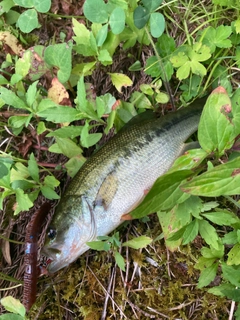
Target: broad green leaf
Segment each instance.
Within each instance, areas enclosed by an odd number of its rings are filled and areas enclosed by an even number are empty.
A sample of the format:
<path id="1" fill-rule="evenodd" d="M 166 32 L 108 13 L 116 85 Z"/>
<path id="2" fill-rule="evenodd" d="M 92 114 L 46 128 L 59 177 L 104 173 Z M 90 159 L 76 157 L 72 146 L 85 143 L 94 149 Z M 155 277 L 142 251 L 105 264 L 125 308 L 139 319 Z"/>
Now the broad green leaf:
<path id="1" fill-rule="evenodd" d="M 206 268 L 202 271 L 200 276 L 199 279 L 198 283 L 197 288 L 201 288 L 205 286 L 209 285 L 210 282 L 214 280 L 217 272 L 218 267 L 218 263 L 213 263 L 212 265 Z"/>
<path id="2" fill-rule="evenodd" d="M 138 6 L 135 10 L 133 16 L 135 26 L 139 29 L 141 29 L 145 26 L 148 21 L 150 17 L 150 13 L 148 9 L 148 8 L 142 6 Z"/>
<path id="3" fill-rule="evenodd" d="M 185 79 L 189 76 L 190 72 L 197 75 L 202 76 L 206 75 L 206 69 L 200 62 L 208 60 L 211 57 L 210 50 L 208 47 L 199 42 L 197 42 L 192 45 L 194 46 L 184 45 L 182 46 L 173 53 L 171 58 L 170 59 L 170 60 L 175 68 L 178 68 L 177 73 L 177 77 L 181 80 Z"/>
<path id="4" fill-rule="evenodd" d="M 68 138 L 62 138 L 56 137 L 56 141 L 57 147 L 56 149 L 55 145 L 50 146 L 49 149 L 50 152 L 61 153 L 70 158 L 78 155 L 82 153 L 82 149 L 74 142 L 70 139 Z"/>
<path id="5" fill-rule="evenodd" d="M 199 232 L 201 236 L 205 241 L 208 245 L 212 246 L 214 249 L 218 249 L 219 247 L 219 239 L 216 230 L 208 221 L 204 220 L 199 220 Z"/>
<path id="6" fill-rule="evenodd" d="M 199 226 L 198 221 L 197 219 L 194 219 L 190 224 L 186 226 L 185 230 L 182 237 L 183 239 L 182 244 L 185 245 L 190 242 L 194 240 L 196 237 L 198 233 Z"/>
<path id="7" fill-rule="evenodd" d="M 84 24 L 79 23 L 76 19 L 73 18 L 72 23 L 73 21 L 73 30 L 76 36 L 77 37 L 73 37 L 73 39 L 76 43 L 76 45 L 74 48 L 75 51 L 85 56 L 94 56 L 98 53 L 97 45 L 96 41 L 93 35 L 84 25 Z"/>
<path id="8" fill-rule="evenodd" d="M 108 73 L 110 76 L 113 84 L 120 93 L 121 93 L 122 86 L 123 87 L 131 86 L 132 85 L 132 81 L 129 77 L 124 74 L 118 73 Z"/>
<path id="9" fill-rule="evenodd" d="M 231 300 L 238 302 L 240 302 L 240 289 L 233 286 L 232 285 L 230 289 L 228 286 L 228 284 L 223 284 L 219 286 L 210 289 L 207 291 L 216 295 L 223 296 L 224 296 Z"/>
<path id="10" fill-rule="evenodd" d="M 44 178 L 44 184 L 52 188 L 54 188 L 58 186 L 59 186 L 60 182 L 53 176 L 49 176 L 51 175 L 47 176 Z"/>
<path id="11" fill-rule="evenodd" d="M 152 13 L 150 17 L 150 31 L 152 36 L 156 38 L 160 37 L 163 33 L 165 28 L 165 19 L 163 15 L 161 13 L 155 12 L 156 13 Z"/>
<path id="12" fill-rule="evenodd" d="M 116 7 L 112 12 L 110 16 L 109 23 L 112 31 L 115 35 L 119 34 L 124 30 L 125 26 L 125 13 L 123 9 L 119 7 Z"/>
<path id="13" fill-rule="evenodd" d="M 106 24 L 104 25 L 103 25 L 101 29 L 99 31 L 97 35 L 96 40 L 98 46 L 102 46 L 105 41 L 107 37 L 108 31 L 108 25 Z"/>
<path id="14" fill-rule="evenodd" d="M 47 137 L 55 137 L 64 138 L 68 138 L 72 139 L 81 135 L 82 130 L 83 126 L 69 126 L 67 127 L 63 127 L 47 134 Z"/>
<path id="15" fill-rule="evenodd" d="M 44 118 L 48 121 L 50 121 L 54 123 L 59 123 L 70 122 L 84 118 L 84 115 L 77 110 L 73 108 L 71 108 L 67 106 L 56 106 L 58 107 L 53 107 L 42 111 L 38 111 L 37 114 L 39 117 L 43 117 Z"/>
<path id="16" fill-rule="evenodd" d="M 20 162 L 17 162 L 11 170 L 10 179 L 11 183 L 12 182 L 15 180 L 23 180 L 28 178 L 29 176 L 29 172 L 27 167 Z"/>
<path id="17" fill-rule="evenodd" d="M 168 94 L 163 93 L 165 92 L 162 92 L 158 93 L 155 97 L 155 99 L 158 103 L 165 104 L 169 101 L 169 97 Z"/>
<path id="18" fill-rule="evenodd" d="M 30 51 L 28 51 L 24 53 L 23 57 L 18 59 L 15 65 L 15 72 L 18 77 L 19 75 L 23 78 L 27 75 L 31 66 L 30 56 Z M 13 81 L 11 78 L 11 82 Z"/>
<path id="19" fill-rule="evenodd" d="M 0 179 L 7 175 L 9 172 L 9 170 L 7 166 L 2 162 L 0 162 Z"/>
<path id="20" fill-rule="evenodd" d="M 41 191 L 42 193 L 46 198 L 52 200 L 61 198 L 59 196 L 51 187 L 45 185 L 41 187 Z"/>
<path id="21" fill-rule="evenodd" d="M 30 85 L 26 93 L 26 97 L 27 103 L 30 108 L 32 108 L 33 104 L 36 99 L 37 91 L 37 87 L 38 81 L 36 81 Z"/>
<path id="22" fill-rule="evenodd" d="M 219 259 L 223 257 L 224 255 L 224 245 L 219 242 L 218 248 L 216 249 L 212 247 L 208 248 L 209 247 L 204 247 L 201 249 L 201 253 L 203 257 L 210 259 L 212 258 L 216 259 L 217 258 Z"/>
<path id="23" fill-rule="evenodd" d="M 25 316 L 26 312 L 25 308 L 21 302 L 17 299 L 11 296 L 8 296 L 1 299 L 1 303 L 7 311 L 12 312 L 16 314 L 18 314 L 23 317 Z"/>
<path id="24" fill-rule="evenodd" d="M 105 250 L 105 246 L 104 248 L 105 243 L 101 241 L 93 241 L 85 243 L 92 249 L 94 250 L 101 251 Z M 109 248 L 110 250 L 110 247 Z"/>
<path id="25" fill-rule="evenodd" d="M 238 241 L 237 231 L 235 230 L 233 231 L 232 231 L 224 235 L 224 237 L 222 239 L 223 244 L 232 245 L 237 243 Z"/>
<path id="26" fill-rule="evenodd" d="M 83 6 L 83 11 L 85 16 L 89 21 L 102 24 L 107 22 L 108 21 L 108 17 L 107 6 L 103 0 L 86 0 Z"/>
<path id="27" fill-rule="evenodd" d="M 37 164 L 36 160 L 33 154 L 34 153 L 31 153 L 30 158 L 28 161 L 28 170 L 31 177 L 37 182 L 39 182 L 39 168 Z"/>
<path id="28" fill-rule="evenodd" d="M 78 155 L 73 157 L 66 163 L 65 162 L 65 167 L 69 176 L 74 177 L 75 175 L 79 170 L 86 160 L 82 155 Z"/>
<path id="29" fill-rule="evenodd" d="M 10 12 L 13 10 L 10 10 L 15 4 L 16 3 L 12 0 L 4 0 L 2 1 L 1 2 L 0 15 L 2 15 L 4 13 L 9 13 L 9 10 Z M 11 24 L 8 22 L 7 22 L 7 23 Z"/>
<path id="30" fill-rule="evenodd" d="M 230 266 L 228 265 L 224 262 L 223 261 L 221 265 L 222 269 L 222 274 L 226 281 L 227 280 L 232 284 L 237 287 L 240 287 L 240 265 L 236 266 Z"/>
<path id="31" fill-rule="evenodd" d="M 34 6 L 37 11 L 41 13 L 45 13 L 49 11 L 51 6 L 51 0 L 33 0 Z"/>
<path id="32" fill-rule="evenodd" d="M 227 283 L 223 283 L 225 284 L 221 284 L 218 286 L 216 286 L 212 288 L 208 289 L 208 292 L 215 295 L 223 297 L 226 296 L 226 292 L 230 292 L 231 290 L 235 290 L 235 286 L 231 285 L 233 284 Z"/>
<path id="33" fill-rule="evenodd" d="M 34 0 L 14 0 L 14 3 L 20 6 L 25 8 L 29 8 L 33 7 Z"/>
<path id="34" fill-rule="evenodd" d="M 33 203 L 29 198 L 28 194 L 24 194 L 23 190 L 19 189 L 17 189 L 15 190 L 16 194 L 16 201 L 17 203 L 16 208 L 14 212 L 14 216 L 15 215 L 22 211 L 26 211 L 30 209 L 33 205 Z"/>
<path id="35" fill-rule="evenodd" d="M 0 320 L 25 320 L 26 318 L 16 314 L 8 313 L 6 314 L 0 315 Z"/>
<path id="36" fill-rule="evenodd" d="M 216 197 L 224 195 L 234 195 L 240 193 L 240 176 L 239 172 L 240 162 L 240 157 L 235 159 L 224 164 L 219 165 L 200 175 L 193 178 L 188 182 L 182 185 L 181 188 L 184 192 L 194 195 L 212 197 Z"/>
<path id="37" fill-rule="evenodd" d="M 211 48 L 211 52 L 214 52 L 216 49 L 216 47 L 223 48 L 230 48 L 232 45 L 230 40 L 226 38 L 228 38 L 231 35 L 232 31 L 232 30 L 231 26 L 219 25 L 216 29 L 210 26 L 207 30 L 204 30 L 204 36 L 202 42 Z"/>
<path id="38" fill-rule="evenodd" d="M 143 217 L 151 213 L 162 210 L 166 210 L 176 204 L 178 200 L 182 197 L 183 193 L 179 187 L 183 180 L 184 180 L 192 175 L 192 172 L 187 170 L 183 170 L 181 171 L 175 172 L 168 174 L 166 174 L 158 178 L 151 189 L 146 196 L 141 204 L 135 209 L 131 213 L 132 218 L 138 218 Z"/>
<path id="39" fill-rule="evenodd" d="M 77 99 L 75 101 L 77 105 L 77 109 L 83 112 L 87 112 L 87 105 L 88 103 L 86 93 L 86 88 L 84 82 L 84 78 L 85 77 L 81 76 L 77 84 Z"/>
<path id="40" fill-rule="evenodd" d="M 34 9 L 29 9 L 25 11 L 19 16 L 17 23 L 17 24 L 22 32 L 27 33 L 29 33 L 36 28 L 39 27 L 37 11 Z"/>
<path id="41" fill-rule="evenodd" d="M 123 243 L 122 246 L 126 246 L 130 247 L 134 249 L 138 249 L 143 248 L 150 244 L 152 241 L 153 240 L 149 237 L 145 236 L 140 236 L 135 238 L 134 238 L 128 241 Z"/>
<path id="42" fill-rule="evenodd" d="M 206 258 L 202 256 L 200 256 L 200 257 L 195 265 L 195 269 L 201 270 L 202 271 L 211 266 L 212 266 L 212 265 L 216 260 L 216 258 Z"/>
<path id="43" fill-rule="evenodd" d="M 231 108 L 231 101 L 223 87 L 217 87 L 208 98 L 202 113 L 198 129 L 198 134 L 199 142 L 202 148 L 208 153 L 215 151 L 220 155 L 224 153 L 226 149 L 229 149 L 232 145 L 234 141 L 235 135 L 235 130 L 230 116 Z"/>
<path id="44" fill-rule="evenodd" d="M 107 49 L 101 49 L 99 52 L 98 56 L 98 60 L 105 66 L 112 64 L 112 58 Z"/>
<path id="45" fill-rule="evenodd" d="M 238 243 L 234 245 L 232 249 L 231 249 L 227 255 L 228 255 L 227 265 L 231 266 L 232 265 L 240 265 L 240 244 Z"/>
<path id="46" fill-rule="evenodd" d="M 15 107 L 15 108 L 24 109 L 28 110 L 29 109 L 25 104 L 14 92 L 3 87 L 1 87 L 0 90 L 0 97 L 5 103 L 6 104 Z"/>
<path id="47" fill-rule="evenodd" d="M 240 222 L 240 220 L 233 212 L 227 211 L 214 211 L 216 212 L 203 213 L 202 216 L 203 216 L 212 222 L 219 225 L 225 225 L 230 226 L 236 223 Z"/>
<path id="48" fill-rule="evenodd" d="M 101 133 L 94 133 L 90 134 L 89 131 L 89 124 L 90 123 L 86 122 L 82 130 L 80 141 L 81 141 L 81 145 L 86 148 L 87 148 L 94 145 L 101 139 L 102 135 Z"/>
<path id="49" fill-rule="evenodd" d="M 122 256 L 119 252 L 115 252 L 114 255 L 116 262 L 119 268 L 123 271 L 125 271 L 125 262 L 123 257 Z"/>
<path id="50" fill-rule="evenodd" d="M 199 148 L 199 149 L 188 150 L 185 154 L 176 159 L 173 165 L 169 171 L 170 172 L 176 171 L 179 170 L 188 170 L 193 169 L 199 166 L 199 165 L 208 155 L 208 153 L 202 149 Z"/>
<path id="51" fill-rule="evenodd" d="M 163 1 L 164 0 L 142 0 L 143 5 L 151 11 L 151 12 L 155 10 L 160 6 Z"/>
<path id="52" fill-rule="evenodd" d="M 69 78 L 71 73 L 72 65 L 72 47 L 73 45 L 71 41 L 67 43 L 57 44 L 48 46 L 45 50 L 44 55 L 44 59 L 46 62 L 48 64 L 59 69 L 57 73 L 58 79 L 61 83 L 65 83 Z"/>

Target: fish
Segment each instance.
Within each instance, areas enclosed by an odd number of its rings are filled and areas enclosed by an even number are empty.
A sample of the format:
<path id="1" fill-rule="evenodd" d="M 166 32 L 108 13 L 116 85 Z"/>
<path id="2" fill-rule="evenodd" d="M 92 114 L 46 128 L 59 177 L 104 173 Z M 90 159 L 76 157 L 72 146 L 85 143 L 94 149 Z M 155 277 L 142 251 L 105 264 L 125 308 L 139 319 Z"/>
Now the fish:
<path id="1" fill-rule="evenodd" d="M 132 120 L 111 139 L 85 162 L 70 183 L 58 205 L 46 233 L 46 237 L 42 252 L 50 261 L 48 268 L 49 273 L 53 273 L 67 266 L 89 249 L 87 242 L 96 241 L 98 236 L 104 236 L 109 234 L 123 222 L 122 217 L 132 211 L 143 199 L 158 177 L 164 174 L 169 170 L 176 159 L 186 151 L 185 141 L 197 130 L 202 110 L 207 98 L 201 98 L 194 101 L 190 106 L 180 109 L 176 112 L 168 114 L 159 118 L 148 116 L 140 121 Z"/>

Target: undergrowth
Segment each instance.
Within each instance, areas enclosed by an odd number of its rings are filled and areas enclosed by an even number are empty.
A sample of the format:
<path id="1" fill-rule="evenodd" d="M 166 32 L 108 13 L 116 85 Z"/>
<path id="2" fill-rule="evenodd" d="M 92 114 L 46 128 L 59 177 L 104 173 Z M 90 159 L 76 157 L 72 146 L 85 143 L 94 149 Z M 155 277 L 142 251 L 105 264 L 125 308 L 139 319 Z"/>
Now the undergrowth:
<path id="1" fill-rule="evenodd" d="M 90 0 L 74 2 L 43 1 L 3 0 L 0 4 L 0 39 L 1 43 L 0 92 L 0 197 L 2 246 L 1 255 L 3 271 L 0 275 L 3 284 L 1 304 L 13 314 L 11 319 L 77 319 L 111 319 L 147 318 L 166 319 L 203 319 L 210 318 L 231 319 L 240 317 L 240 312 L 236 303 L 240 301 L 239 289 L 240 285 L 239 275 L 240 267 L 239 171 L 240 161 L 239 153 L 240 115 L 239 102 L 240 33 L 239 2 L 234 0 L 191 1 L 133 0 Z M 16 271 L 17 264 L 9 268 L 13 261 L 21 259 L 24 251 L 12 246 L 22 247 L 21 231 L 37 206 L 46 199 L 53 201 L 60 198 L 60 187 L 66 187 L 65 176 L 73 177 L 88 157 L 136 115 L 149 109 L 163 113 L 181 104 L 185 106 L 199 97 L 210 93 L 199 124 L 198 139 L 201 148 L 191 150 L 178 159 L 169 172 L 159 178 L 142 203 L 130 215 L 141 220 L 138 224 L 125 225 L 112 235 L 102 237 L 98 242 L 88 244 L 93 248 L 104 252 L 84 255 L 65 271 L 61 271 L 53 278 L 45 277 L 39 280 L 39 298 L 28 316 L 21 302 L 9 296 L 9 292 L 21 301 L 20 276 Z M 0 319 L 8 319 L 3 313 Z"/>

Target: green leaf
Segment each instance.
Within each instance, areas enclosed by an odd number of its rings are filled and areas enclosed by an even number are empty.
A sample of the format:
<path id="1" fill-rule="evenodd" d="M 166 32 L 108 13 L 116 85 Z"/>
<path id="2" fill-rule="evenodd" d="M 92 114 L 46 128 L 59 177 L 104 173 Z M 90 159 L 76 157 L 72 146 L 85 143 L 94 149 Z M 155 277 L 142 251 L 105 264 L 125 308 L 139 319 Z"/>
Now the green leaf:
<path id="1" fill-rule="evenodd" d="M 33 7 L 33 0 L 14 0 L 14 3 L 25 8 L 29 8 Z"/>
<path id="2" fill-rule="evenodd" d="M 83 6 L 83 11 L 85 16 L 89 21 L 102 24 L 107 22 L 108 20 L 107 6 L 103 0 L 86 0 Z"/>
<path id="3" fill-rule="evenodd" d="M 30 51 L 26 51 L 23 56 L 16 61 L 15 68 L 15 76 L 17 76 L 16 78 L 19 76 L 21 76 L 21 78 L 24 78 L 29 72 L 29 70 L 31 66 L 31 60 L 30 62 L 31 56 Z M 12 84 L 14 80 L 12 76 L 11 81 Z M 17 79 L 15 79 L 16 83 L 18 82 Z M 21 80 L 20 78 L 19 81 Z"/>
<path id="4" fill-rule="evenodd" d="M 169 171 L 170 172 L 181 170 L 188 170 L 193 169 L 199 166 L 204 159 L 208 156 L 208 153 L 205 151 L 201 149 L 191 149 L 193 150 L 188 150 L 185 154 L 176 159 L 173 165 Z"/>
<path id="5" fill-rule="evenodd" d="M 115 252 L 114 255 L 116 262 L 119 268 L 123 271 L 125 271 L 125 262 L 123 257 L 122 256 L 119 252 Z"/>
<path id="6" fill-rule="evenodd" d="M 130 247 L 134 249 L 138 249 L 143 248 L 150 244 L 152 241 L 153 240 L 149 237 L 145 236 L 140 236 L 135 238 L 134 238 L 128 241 L 123 243 L 122 246 L 126 246 Z"/>
<path id="7" fill-rule="evenodd" d="M 17 189 L 15 190 L 16 194 L 16 198 L 17 204 L 16 208 L 14 212 L 14 216 L 15 215 L 22 211 L 26 211 L 30 209 L 33 205 L 33 202 L 29 199 L 29 195 L 24 193 L 22 189 Z"/>
<path id="8" fill-rule="evenodd" d="M 7 313 L 9 314 L 4 314 L 0 316 L 0 320 L 25 320 L 26 318 L 16 314 Z"/>
<path id="9" fill-rule="evenodd" d="M 37 87 L 38 81 L 36 81 L 30 85 L 26 93 L 26 97 L 27 103 L 30 108 L 32 107 L 34 102 L 36 99 L 37 91 Z"/>
<path id="10" fill-rule="evenodd" d="M 9 172 L 9 170 L 7 166 L 2 162 L 0 162 L 0 179 L 7 175 Z"/>
<path id="11" fill-rule="evenodd" d="M 230 226 L 236 223 L 240 222 L 240 220 L 233 212 L 227 211 L 214 211 L 216 212 L 203 213 L 202 216 L 203 216 L 212 222 L 219 225 L 225 225 Z"/>
<path id="12" fill-rule="evenodd" d="M 208 171 L 198 176 L 193 178 L 188 182 L 182 185 L 181 188 L 184 192 L 194 195 L 212 197 L 216 197 L 224 195 L 234 195 L 240 193 L 240 178 L 239 171 L 240 161 L 240 157 L 221 165 L 214 167 Z"/>
<path id="13" fill-rule="evenodd" d="M 57 147 L 59 149 L 56 149 L 55 145 L 52 145 L 49 149 L 50 152 L 61 153 L 70 158 L 78 155 L 82 153 L 82 149 L 74 142 L 71 139 L 67 138 L 62 138 L 56 137 L 56 141 Z"/>
<path id="14" fill-rule="evenodd" d="M 112 58 L 107 49 L 102 49 L 99 51 L 98 60 L 105 66 L 112 64 Z"/>
<path id="15" fill-rule="evenodd" d="M 224 279 L 227 280 L 232 284 L 237 287 L 240 287 L 240 266 L 230 266 L 223 262 L 222 263 L 221 268 L 222 266 L 222 274 Z"/>
<path id="16" fill-rule="evenodd" d="M 219 245 L 219 239 L 215 228 L 211 225 L 205 220 L 199 220 L 199 230 L 200 234 L 205 241 L 205 242 L 211 246 L 216 249 L 218 249 Z"/>
<path id="17" fill-rule="evenodd" d="M 233 231 L 232 231 L 224 235 L 224 237 L 222 239 L 223 244 L 232 245 L 237 243 L 238 241 L 237 231 L 235 230 Z"/>
<path id="18" fill-rule="evenodd" d="M 10 90 L 7 89 L 3 87 L 1 87 L 0 90 L 0 99 L 2 99 L 5 103 L 6 104 L 15 107 L 15 108 L 24 109 L 28 110 L 28 108 L 25 104 L 15 93 Z"/>
<path id="19" fill-rule="evenodd" d="M 235 285 L 234 287 L 233 285 L 228 283 L 225 283 L 223 284 L 218 285 L 220 286 L 216 286 L 212 288 L 208 289 L 208 292 L 215 295 L 223 297 L 226 296 L 226 292 L 228 292 L 235 289 Z"/>
<path id="20" fill-rule="evenodd" d="M 133 82 L 132 81 L 129 77 L 124 74 L 118 73 L 107 73 L 110 75 L 111 79 L 111 80 L 113 84 L 120 93 L 121 93 L 121 88 L 124 87 L 131 86 Z"/>
<path id="21" fill-rule="evenodd" d="M 41 191 L 44 196 L 48 199 L 52 200 L 56 199 L 60 199 L 59 195 L 50 187 L 45 185 L 41 187 Z"/>
<path id="22" fill-rule="evenodd" d="M 116 7 L 112 12 L 110 16 L 109 23 L 112 31 L 115 35 L 119 34 L 124 30 L 125 26 L 125 13 L 123 9 L 119 7 Z"/>
<path id="23" fill-rule="evenodd" d="M 58 106 L 54 107 L 51 107 L 51 108 L 36 112 L 38 113 L 36 114 L 40 117 L 46 118 L 47 121 L 51 121 L 55 123 L 59 123 L 70 122 L 84 118 L 84 115 L 82 114 L 77 110 L 73 108 L 71 108 L 67 106 Z"/>
<path id="24" fill-rule="evenodd" d="M 33 0 L 33 3 L 36 10 L 41 13 L 45 13 L 49 11 L 51 7 L 51 0 Z"/>
<path id="25" fill-rule="evenodd" d="M 198 136 L 199 142 L 202 148 L 208 153 L 215 151 L 220 155 L 224 154 L 225 150 L 230 148 L 234 142 L 235 134 L 235 130 L 232 122 L 230 113 L 231 111 L 231 102 L 224 88 L 219 87 L 212 92 L 212 93 L 208 98 L 202 113 L 198 129 Z"/>
<path id="26" fill-rule="evenodd" d="M 214 280 L 217 272 L 218 267 L 218 263 L 213 263 L 212 265 L 206 268 L 202 271 L 200 276 L 199 279 L 198 283 L 197 288 L 201 288 L 210 284 L 210 282 Z"/>
<path id="27" fill-rule="evenodd" d="M 238 243 L 234 245 L 232 249 L 231 249 L 227 255 L 228 255 L 227 265 L 231 266 L 232 265 L 240 265 L 240 244 Z"/>
<path id="28" fill-rule="evenodd" d="M 83 126 L 70 126 L 66 127 L 63 127 L 56 130 L 47 134 L 47 137 L 55 137 L 64 138 L 68 138 L 72 139 L 81 135 L 82 130 Z"/>
<path id="29" fill-rule="evenodd" d="M 91 248 L 91 249 L 99 251 L 109 251 L 104 249 L 106 249 L 105 247 L 105 243 L 102 241 L 93 241 L 85 243 Z M 110 245 L 109 248 L 110 250 Z"/>
<path id="30" fill-rule="evenodd" d="M 17 162 L 11 170 L 11 172 L 10 179 L 12 183 L 15 180 L 23 180 L 28 178 L 29 176 L 29 172 L 27 167 L 21 163 L 19 162 Z"/>
<path id="31" fill-rule="evenodd" d="M 199 226 L 198 221 L 197 219 L 194 219 L 190 224 L 186 226 L 185 230 L 182 237 L 183 239 L 183 240 L 182 244 L 185 245 L 190 242 L 194 240 L 196 237 L 198 233 Z"/>
<path id="32" fill-rule="evenodd" d="M 156 13 L 152 13 L 150 17 L 150 31 L 152 36 L 156 38 L 160 37 L 163 33 L 165 28 L 165 19 L 163 15 L 161 13 L 155 12 Z"/>
<path id="33" fill-rule="evenodd" d="M 78 155 L 73 157 L 66 163 L 65 162 L 65 167 L 69 176 L 74 177 L 75 175 L 79 170 L 86 160 L 82 155 Z"/>
<path id="34" fill-rule="evenodd" d="M 160 6 L 163 1 L 164 0 L 142 0 L 143 6 L 149 9 L 150 13 L 151 12 L 155 10 Z"/>
<path id="35" fill-rule="evenodd" d="M 106 24 L 104 25 L 103 25 L 101 29 L 99 31 L 97 35 L 96 40 L 98 46 L 102 46 L 105 41 L 107 37 L 108 31 L 108 25 Z"/>
<path id="36" fill-rule="evenodd" d="M 168 174 L 166 174 L 158 178 L 151 189 L 146 196 L 141 204 L 135 209 L 131 213 L 132 218 L 140 218 L 145 216 L 151 213 L 156 211 L 165 210 L 172 207 L 182 197 L 183 193 L 179 188 L 179 187 L 183 180 L 184 180 L 192 175 L 192 171 L 183 170 L 181 171 L 175 172 Z"/>
<path id="37" fill-rule="evenodd" d="M 44 54 L 44 60 L 50 65 L 58 68 L 59 69 L 57 73 L 58 79 L 61 83 L 65 83 L 69 78 L 71 73 L 72 67 L 72 47 L 73 45 L 71 41 L 67 42 L 69 43 L 65 43 L 52 45 L 46 48 Z"/>
<path id="38" fill-rule="evenodd" d="M 150 17 L 150 13 L 148 9 L 149 8 L 141 7 L 143 6 L 138 6 L 135 10 L 133 16 L 134 21 L 134 25 L 139 29 L 141 29 L 145 26 L 148 21 Z"/>
<path id="39" fill-rule="evenodd" d="M 51 175 L 47 176 L 44 178 L 44 184 L 52 188 L 52 189 L 58 186 L 59 186 L 60 182 L 53 176 L 49 176 Z"/>
<path id="40" fill-rule="evenodd" d="M 185 79 L 189 76 L 190 72 L 197 75 L 202 76 L 206 75 L 206 69 L 200 62 L 208 60 L 211 56 L 210 51 L 210 49 L 206 46 L 196 42 L 192 45 L 194 46 L 184 45 L 182 46 L 174 52 L 170 60 L 175 68 L 178 68 L 177 73 L 177 77 L 181 80 Z"/>
<path id="41" fill-rule="evenodd" d="M 80 140 L 81 140 L 81 145 L 86 148 L 87 148 L 94 145 L 101 139 L 102 135 L 101 133 L 96 133 L 90 134 L 89 131 L 89 124 L 90 123 L 86 122 L 83 128 Z"/>
<path id="42" fill-rule="evenodd" d="M 39 168 L 34 156 L 32 152 L 28 161 L 28 169 L 30 176 L 35 180 L 33 181 L 39 182 Z"/>
<path id="43" fill-rule="evenodd" d="M 29 9 L 25 11 L 19 16 L 17 23 L 17 24 L 22 32 L 27 33 L 29 33 L 36 28 L 39 27 L 37 11 L 34 9 Z"/>
<path id="44" fill-rule="evenodd" d="M 216 259 L 216 258 L 221 259 L 224 255 L 224 249 L 225 249 L 223 244 L 219 243 L 219 247 L 216 249 L 212 247 L 209 248 L 205 247 L 202 248 L 201 251 L 202 256 L 209 259 L 213 258 Z"/>
<path id="45" fill-rule="evenodd" d="M 16 314 L 18 314 L 23 317 L 25 316 L 26 312 L 25 308 L 21 302 L 13 297 L 9 296 L 6 297 L 1 299 L 1 303 L 7 311 L 12 312 Z"/>
<path id="46" fill-rule="evenodd" d="M 232 45 L 230 40 L 226 38 L 228 38 L 231 35 L 232 31 L 232 30 L 231 26 L 227 26 L 221 25 L 216 28 L 216 29 L 212 27 L 208 27 L 208 29 L 206 30 L 204 30 L 204 36 L 202 42 L 211 48 L 211 52 L 214 52 L 216 49 L 216 47 L 223 48 L 230 48 Z"/>

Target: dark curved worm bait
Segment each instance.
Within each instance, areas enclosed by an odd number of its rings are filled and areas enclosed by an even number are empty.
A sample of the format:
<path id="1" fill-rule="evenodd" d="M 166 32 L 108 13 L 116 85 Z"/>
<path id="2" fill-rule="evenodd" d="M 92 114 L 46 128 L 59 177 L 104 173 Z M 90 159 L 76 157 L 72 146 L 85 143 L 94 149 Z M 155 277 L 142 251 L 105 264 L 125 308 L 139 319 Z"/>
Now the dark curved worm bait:
<path id="1" fill-rule="evenodd" d="M 25 252 L 24 261 L 25 267 L 24 280 L 23 303 L 28 312 L 36 300 L 37 288 L 37 280 L 39 273 L 39 269 L 37 264 L 38 256 L 38 239 L 41 229 L 43 223 L 51 207 L 50 203 L 46 202 L 35 212 L 26 228 L 25 245 Z"/>

